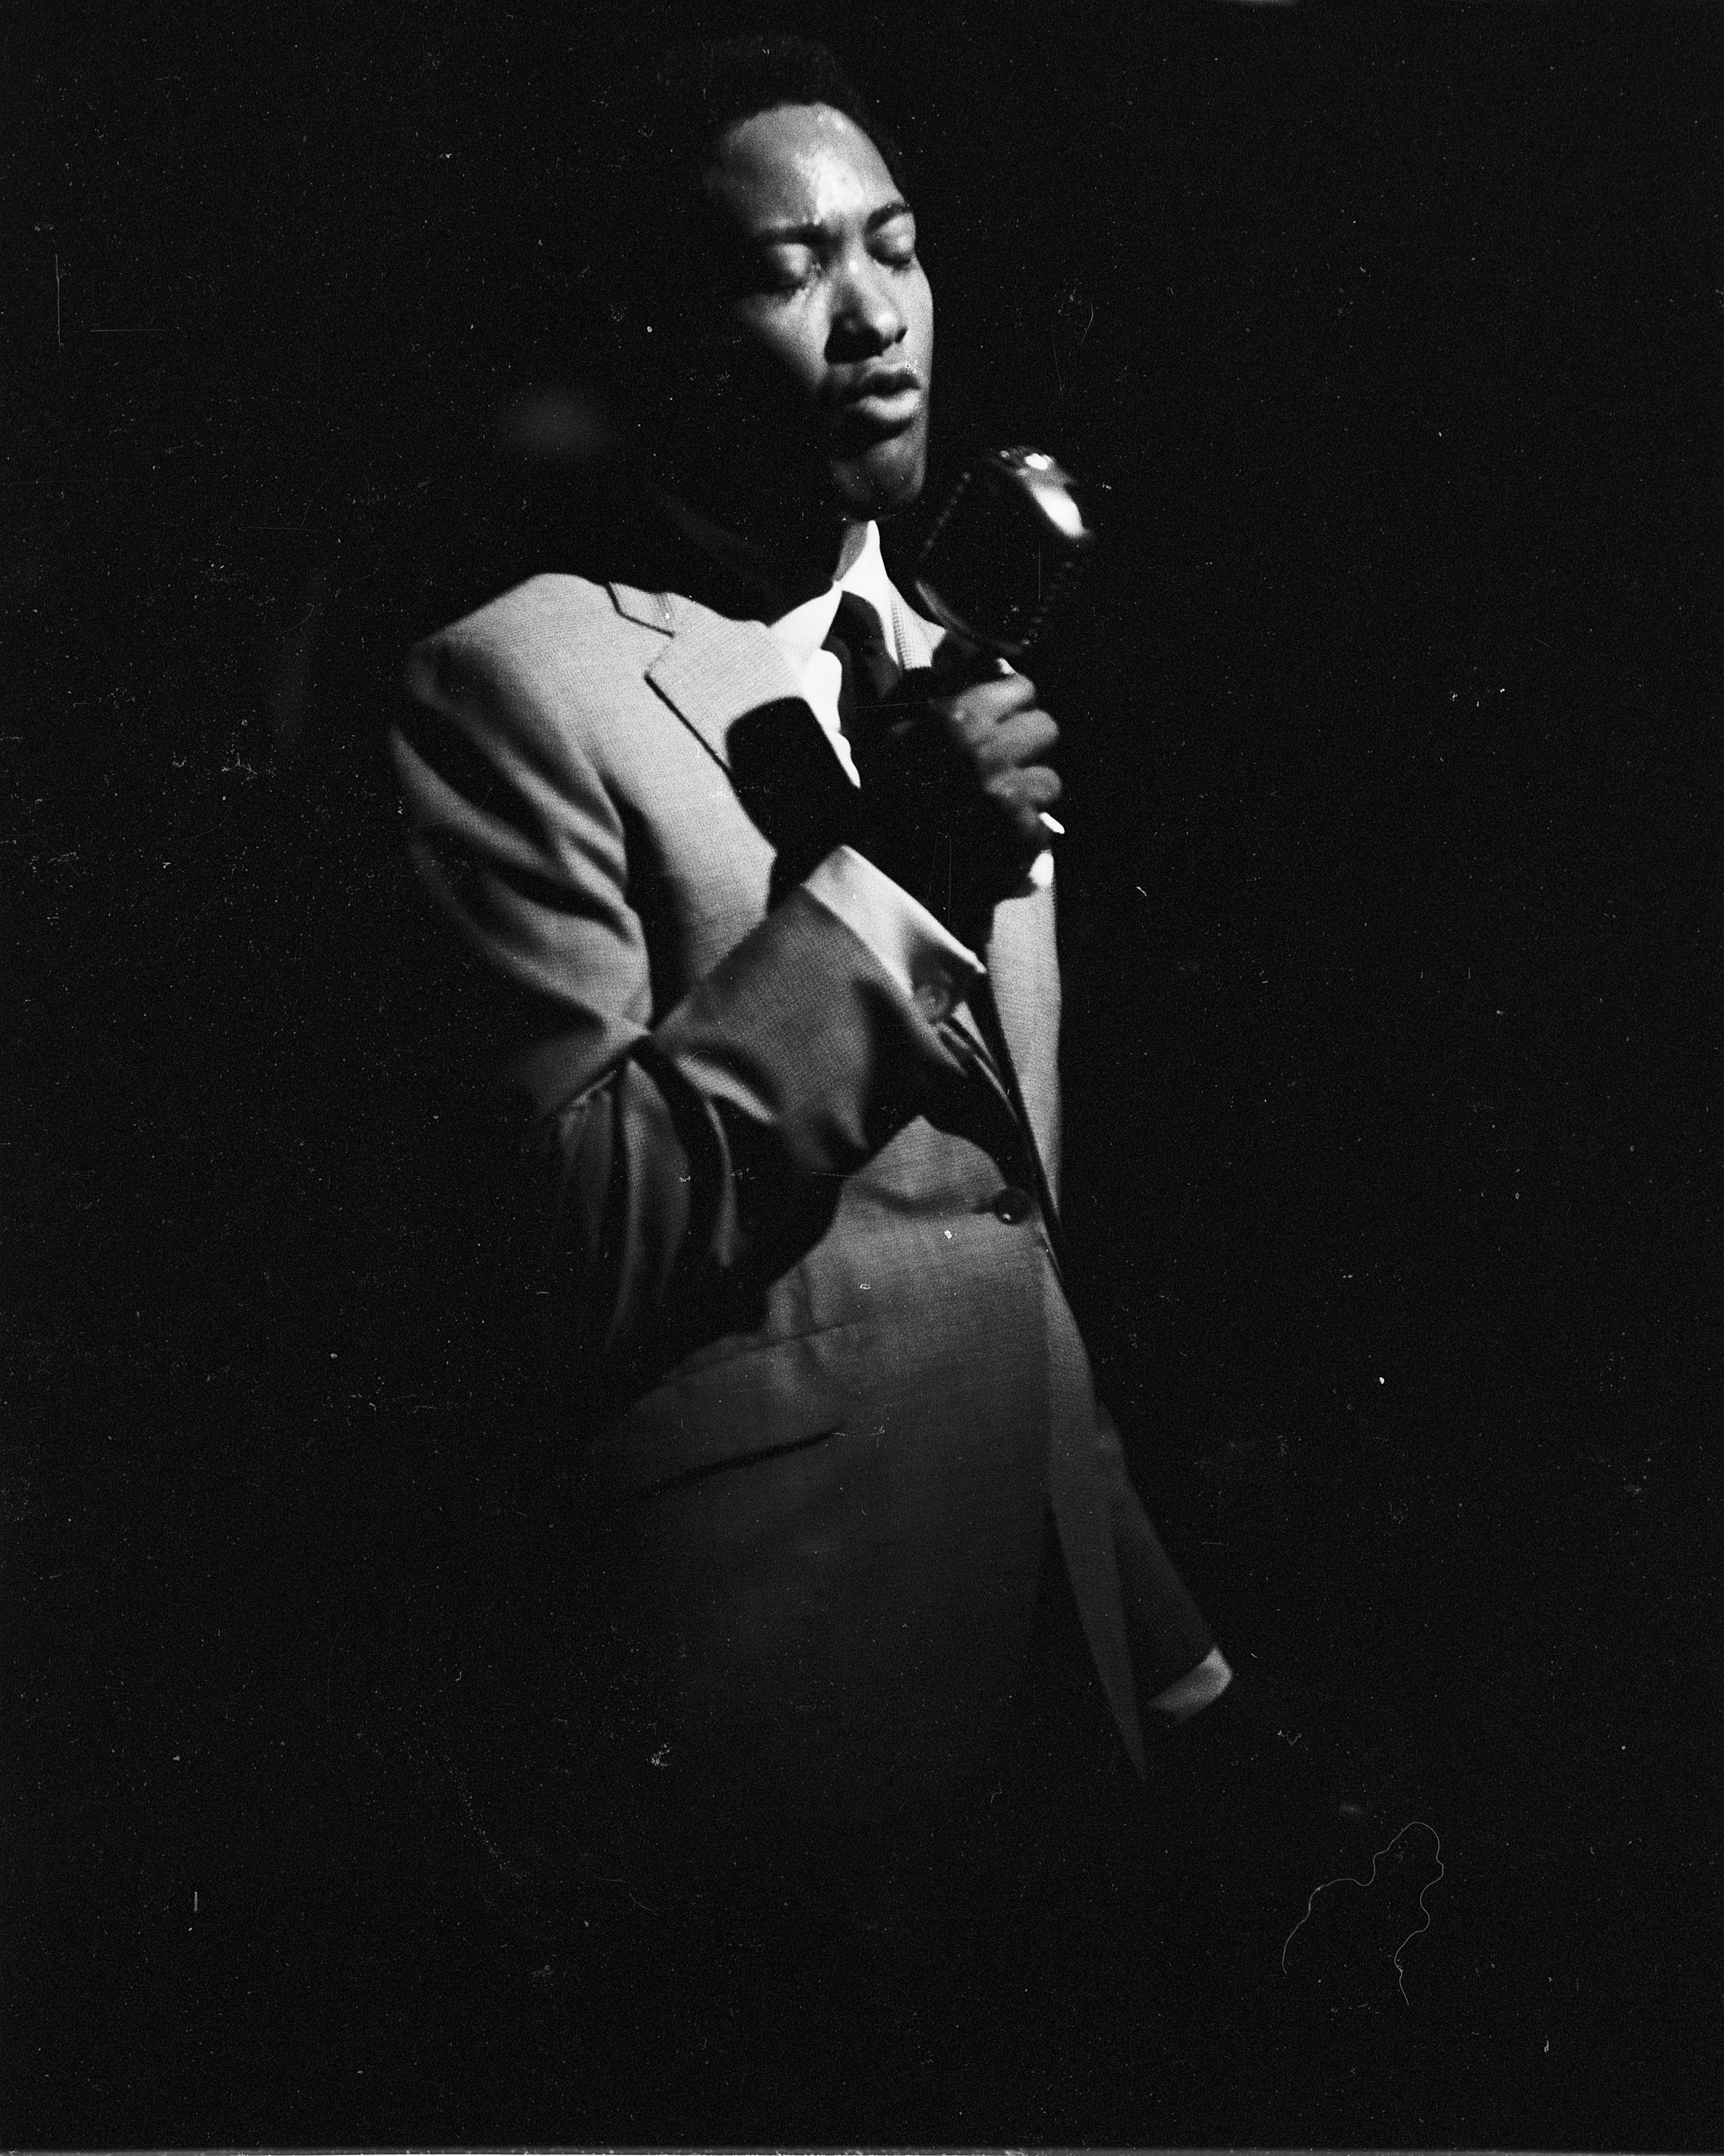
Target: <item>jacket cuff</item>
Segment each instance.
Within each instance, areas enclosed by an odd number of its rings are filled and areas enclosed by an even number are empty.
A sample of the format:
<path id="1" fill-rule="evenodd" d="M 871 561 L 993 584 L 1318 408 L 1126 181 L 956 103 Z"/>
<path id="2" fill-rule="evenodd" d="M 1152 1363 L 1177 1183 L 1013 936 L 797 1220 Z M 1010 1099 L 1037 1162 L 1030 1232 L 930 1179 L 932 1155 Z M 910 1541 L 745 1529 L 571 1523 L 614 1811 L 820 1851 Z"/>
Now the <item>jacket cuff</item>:
<path id="1" fill-rule="evenodd" d="M 839 918 L 866 946 L 927 1022 L 938 1024 L 967 998 L 987 971 L 980 958 L 945 928 L 939 920 L 854 847 L 845 844 L 829 854 L 803 881 L 803 889 Z"/>

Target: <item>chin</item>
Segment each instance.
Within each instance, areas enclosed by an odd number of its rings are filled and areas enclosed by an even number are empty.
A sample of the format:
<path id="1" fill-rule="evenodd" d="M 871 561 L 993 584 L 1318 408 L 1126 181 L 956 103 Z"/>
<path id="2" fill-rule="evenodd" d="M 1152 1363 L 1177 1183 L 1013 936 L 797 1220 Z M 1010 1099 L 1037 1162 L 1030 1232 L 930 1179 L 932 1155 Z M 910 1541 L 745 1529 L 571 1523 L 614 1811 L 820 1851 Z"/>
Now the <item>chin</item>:
<path id="1" fill-rule="evenodd" d="M 844 459 L 833 469 L 834 486 L 846 515 L 853 518 L 884 519 L 910 507 L 920 498 L 925 481 L 926 465 L 926 439 L 920 430 L 875 446 L 861 457 Z"/>

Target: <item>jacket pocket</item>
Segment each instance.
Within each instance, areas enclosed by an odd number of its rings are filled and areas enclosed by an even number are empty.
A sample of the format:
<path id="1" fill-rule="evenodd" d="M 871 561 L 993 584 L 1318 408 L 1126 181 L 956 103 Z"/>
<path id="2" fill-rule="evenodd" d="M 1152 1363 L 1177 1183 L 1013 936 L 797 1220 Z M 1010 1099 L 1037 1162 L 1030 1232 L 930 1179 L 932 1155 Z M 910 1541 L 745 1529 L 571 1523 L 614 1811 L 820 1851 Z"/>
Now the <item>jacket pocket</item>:
<path id="1" fill-rule="evenodd" d="M 849 1376 L 856 1365 L 864 1327 L 850 1323 L 752 1346 L 736 1354 L 669 1378 L 635 1403 L 592 1445 L 585 1469 L 597 1486 L 615 1496 L 643 1496 L 701 1478 L 719 1470 L 798 1450 L 840 1433 L 846 1424 L 854 1396 Z"/>

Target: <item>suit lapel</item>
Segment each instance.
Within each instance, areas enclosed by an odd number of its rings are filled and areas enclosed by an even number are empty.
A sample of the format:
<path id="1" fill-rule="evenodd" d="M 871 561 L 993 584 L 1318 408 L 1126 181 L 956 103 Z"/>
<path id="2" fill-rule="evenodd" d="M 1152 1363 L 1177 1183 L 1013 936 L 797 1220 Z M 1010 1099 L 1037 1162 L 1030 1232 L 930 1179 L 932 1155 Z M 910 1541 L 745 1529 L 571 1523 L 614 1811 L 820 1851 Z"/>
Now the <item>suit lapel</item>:
<path id="1" fill-rule="evenodd" d="M 647 680 L 728 770 L 728 730 L 740 717 L 766 704 L 782 699 L 799 700 L 802 690 L 788 658 L 765 624 L 756 619 L 733 619 L 673 598 L 671 639 L 647 671 Z"/>
<path id="2" fill-rule="evenodd" d="M 786 654 L 763 621 L 752 618 L 734 619 L 680 598 L 614 583 L 609 587 L 615 604 L 624 617 L 668 633 L 669 641 L 646 673 L 649 681 L 727 769 L 729 766 L 727 740 L 730 727 L 749 711 L 781 698 L 800 699 L 802 689 Z M 927 666 L 943 632 L 924 622 L 893 592 L 895 624 L 900 655 L 906 670 Z"/>
<path id="3" fill-rule="evenodd" d="M 996 905 L 992 933 L 983 955 L 995 1007 L 1030 1127 L 1051 1190 L 1057 1200 L 1060 1179 L 1058 1054 L 1060 1010 L 1060 987 L 1055 945 L 1052 886 Z"/>

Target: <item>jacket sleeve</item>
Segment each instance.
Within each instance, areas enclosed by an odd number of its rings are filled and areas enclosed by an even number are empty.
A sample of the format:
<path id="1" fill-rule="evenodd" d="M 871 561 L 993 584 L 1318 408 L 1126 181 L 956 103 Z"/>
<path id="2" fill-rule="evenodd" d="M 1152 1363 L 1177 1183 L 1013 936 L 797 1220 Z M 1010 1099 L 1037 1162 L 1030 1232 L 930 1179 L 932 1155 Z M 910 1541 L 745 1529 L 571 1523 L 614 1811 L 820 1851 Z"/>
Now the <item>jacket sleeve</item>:
<path id="1" fill-rule="evenodd" d="M 962 1051 L 926 1016 L 858 933 L 806 887 L 798 886 L 669 1009 L 654 1009 L 649 929 L 634 901 L 645 865 L 631 857 L 628 808 L 505 650 L 452 631 L 416 650 L 390 747 L 407 804 L 410 850 L 420 877 L 494 984 L 507 990 L 508 1027 L 488 1044 L 491 1098 L 512 1110 L 520 1137 L 512 1172 L 523 1178 L 551 1362 L 624 1396 L 694 1345 L 752 1322 L 763 1287 L 818 1241 L 835 1210 L 843 1179 L 963 1080 Z"/>

